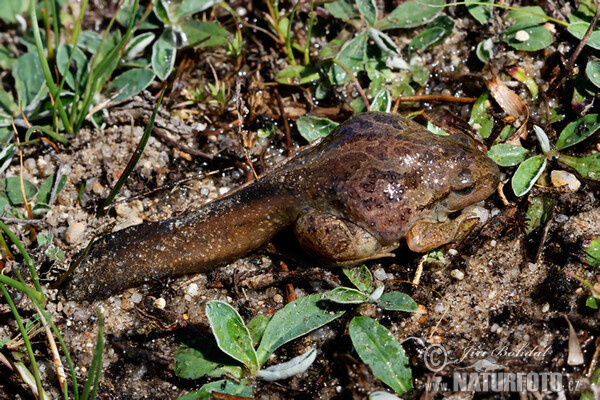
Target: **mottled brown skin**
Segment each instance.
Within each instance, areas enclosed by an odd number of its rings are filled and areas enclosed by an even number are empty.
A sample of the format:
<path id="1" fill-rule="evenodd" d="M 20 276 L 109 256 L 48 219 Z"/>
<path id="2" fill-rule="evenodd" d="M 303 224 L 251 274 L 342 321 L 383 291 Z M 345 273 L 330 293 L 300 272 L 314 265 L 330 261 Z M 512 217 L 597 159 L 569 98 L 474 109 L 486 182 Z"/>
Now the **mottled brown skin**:
<path id="1" fill-rule="evenodd" d="M 398 116 L 382 113 L 365 113 L 350 119 L 317 145 L 300 153 L 288 162 L 249 185 L 194 212 L 172 219 L 133 226 L 98 239 L 75 273 L 67 288 L 67 297 L 78 300 L 102 298 L 153 279 L 160 279 L 205 271 L 234 260 L 261 246 L 286 227 L 293 225 L 302 246 L 326 264 L 349 266 L 370 259 L 386 256 L 405 239 L 411 228 L 418 232 L 411 243 L 420 251 L 427 251 L 429 238 L 434 237 L 430 249 L 451 241 L 454 230 L 445 228 L 447 215 L 487 198 L 496 189 L 499 171 L 497 165 L 478 149 L 474 140 L 462 134 L 447 136 L 434 135 L 418 124 Z M 428 230 L 437 230 L 443 233 L 432 235 L 422 233 Z"/>

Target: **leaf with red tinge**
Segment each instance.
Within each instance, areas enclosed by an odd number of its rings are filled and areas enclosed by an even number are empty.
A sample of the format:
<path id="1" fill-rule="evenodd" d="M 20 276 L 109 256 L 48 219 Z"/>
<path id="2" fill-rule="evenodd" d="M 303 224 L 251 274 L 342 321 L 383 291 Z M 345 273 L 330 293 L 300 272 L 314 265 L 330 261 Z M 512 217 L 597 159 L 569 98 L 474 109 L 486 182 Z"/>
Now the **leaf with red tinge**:
<path id="1" fill-rule="evenodd" d="M 510 116 L 515 118 L 520 125 L 516 132 L 507 140 L 507 143 L 518 145 L 520 144 L 520 138 L 525 138 L 527 135 L 527 124 L 529 117 L 529 110 L 521 98 L 504 84 L 495 73 L 492 69 L 493 79 L 485 82 L 493 97 L 503 110 Z"/>

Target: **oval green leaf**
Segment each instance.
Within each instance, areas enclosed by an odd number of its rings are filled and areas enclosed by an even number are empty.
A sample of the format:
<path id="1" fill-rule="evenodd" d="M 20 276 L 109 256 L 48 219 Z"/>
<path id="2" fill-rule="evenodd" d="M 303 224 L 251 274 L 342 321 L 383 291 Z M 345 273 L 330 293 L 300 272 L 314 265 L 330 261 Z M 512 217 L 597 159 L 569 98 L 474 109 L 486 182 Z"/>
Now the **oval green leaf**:
<path id="1" fill-rule="evenodd" d="M 67 69 L 67 64 L 71 55 L 73 47 L 70 45 L 63 45 L 65 44 L 59 46 L 56 57 L 56 63 L 60 74 L 64 76 L 66 70 L 66 84 L 75 91 L 77 83 L 77 89 L 80 93 L 84 91 L 86 84 L 87 77 L 89 76 L 89 65 L 86 56 L 80 48 L 76 47 L 73 56 L 70 67 Z"/>
<path id="2" fill-rule="evenodd" d="M 593 59 L 589 60 L 586 66 L 586 75 L 587 77 L 595 86 L 600 88 L 600 59 L 595 58 L 591 58 Z"/>
<path id="3" fill-rule="evenodd" d="M 356 5 L 359 12 L 364 17 L 367 22 L 369 26 L 373 26 L 377 20 L 377 7 L 374 0 L 356 0 Z"/>
<path id="4" fill-rule="evenodd" d="M 499 165 L 505 167 L 509 167 L 517 165 L 524 161 L 529 151 L 521 146 L 506 144 L 496 144 L 490 148 L 487 155 L 494 161 Z"/>
<path id="5" fill-rule="evenodd" d="M 377 29 L 382 30 L 400 28 L 411 28 L 423 25 L 432 20 L 441 10 L 446 0 L 408 0 L 397 7 L 386 17 L 378 21 L 375 26 Z"/>
<path id="6" fill-rule="evenodd" d="M 294 301 L 288 304 L 275 314 L 273 316 L 264 333 L 263 338 L 257 351 L 259 362 L 261 366 L 275 350 L 284 344 L 296 338 L 306 334 L 334 320 L 344 314 L 345 310 L 332 309 L 328 309 L 328 305 L 333 305 L 333 303 L 323 300 L 321 295 L 314 294 Z"/>
<path id="7" fill-rule="evenodd" d="M 219 348 L 228 355 L 244 364 L 250 371 L 252 375 L 257 373 L 259 366 L 256 352 L 253 347 L 253 341 L 249 331 L 237 311 L 227 303 L 220 301 L 209 301 L 206 305 L 206 315 Z"/>
<path id="8" fill-rule="evenodd" d="M 395 292 L 391 292 L 383 294 L 376 304 L 384 310 L 393 311 L 415 312 L 419 306 L 417 304 L 411 297 L 404 293 L 393 291 Z"/>
<path id="9" fill-rule="evenodd" d="M 175 62 L 176 54 L 176 49 L 173 38 L 173 31 L 169 29 L 166 29 L 154 44 L 152 54 L 152 67 L 159 79 L 163 81 L 166 80 L 172 71 Z"/>
<path id="10" fill-rule="evenodd" d="M 387 90 L 380 90 L 377 94 L 373 100 L 370 108 L 372 112 L 373 111 L 389 112 L 391 110 L 392 100 L 391 96 Z"/>
<path id="11" fill-rule="evenodd" d="M 528 159 L 521 164 L 512 178 L 511 183 L 512 188 L 515 195 L 520 197 L 528 193 L 545 169 L 547 162 L 545 155 L 538 155 Z"/>
<path id="12" fill-rule="evenodd" d="M 360 316 L 353 318 L 348 327 L 348 331 L 355 349 L 362 361 L 369 365 L 372 370 L 374 375 L 393 389 L 396 393 L 400 395 L 412 389 L 412 385 L 411 381 L 412 373 L 409 364 L 402 347 L 390 332 L 390 331 L 369 317 Z"/>
<path id="13" fill-rule="evenodd" d="M 561 150 L 567 148 L 576 144 L 596 133 L 600 128 L 600 114 L 589 114 L 568 124 L 561 133 L 555 145 L 555 150 Z"/>
<path id="14" fill-rule="evenodd" d="M 575 157 L 559 154 L 559 161 L 563 163 L 576 170 L 582 177 L 593 180 L 600 180 L 600 153 L 598 153 L 585 157 Z"/>
<path id="15" fill-rule="evenodd" d="M 580 40 L 583 38 L 588 29 L 590 24 L 582 21 L 570 23 L 567 28 L 568 32 Z M 594 30 L 591 34 L 586 42 L 586 45 L 598 50 L 600 47 L 600 31 Z"/>
<path id="16" fill-rule="evenodd" d="M 112 81 L 107 90 L 107 93 L 113 93 L 118 92 L 119 94 L 112 101 L 118 101 L 126 99 L 135 95 L 148 86 L 154 78 L 154 72 L 147 69 L 135 68 L 137 69 L 132 69 L 125 72 Z"/>
<path id="17" fill-rule="evenodd" d="M 336 303 L 343 304 L 360 304 L 368 301 L 369 295 L 359 291 L 360 290 L 350 288 L 342 287 L 338 287 L 325 294 L 324 297 L 329 300 Z"/>
<path id="18" fill-rule="evenodd" d="M 232 359 L 219 350 L 214 341 L 207 338 L 202 338 L 194 341 L 191 346 L 183 345 L 178 348 L 174 355 L 174 359 L 173 370 L 178 377 L 186 379 L 197 379 L 204 376 L 215 377 L 219 377 L 227 373 L 239 379 L 242 375 L 243 371 L 241 365 L 233 365 L 237 362 Z"/>
<path id="19" fill-rule="evenodd" d="M 311 142 L 319 138 L 328 136 L 339 124 L 326 118 L 321 118 L 310 116 L 303 116 L 298 118 L 296 122 L 299 133 L 309 142 Z"/>
<path id="20" fill-rule="evenodd" d="M 371 273 L 367 267 L 363 263 L 361 266 L 353 268 L 347 268 L 343 269 L 343 273 L 358 290 L 364 293 L 370 294 L 373 290 L 373 278 Z"/>

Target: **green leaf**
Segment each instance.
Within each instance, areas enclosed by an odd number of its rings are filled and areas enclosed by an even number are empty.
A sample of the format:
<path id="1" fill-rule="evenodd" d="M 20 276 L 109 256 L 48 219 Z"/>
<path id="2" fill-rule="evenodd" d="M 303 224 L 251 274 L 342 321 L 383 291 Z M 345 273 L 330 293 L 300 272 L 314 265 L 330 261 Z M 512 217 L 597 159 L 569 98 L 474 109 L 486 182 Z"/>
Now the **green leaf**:
<path id="1" fill-rule="evenodd" d="M 486 139 L 490 136 L 493 126 L 493 120 L 490 115 L 486 113 L 487 108 L 491 105 L 488 99 L 490 93 L 485 93 L 478 97 L 472 108 L 470 118 L 468 122 L 480 135 L 482 138 Z"/>
<path id="2" fill-rule="evenodd" d="M 582 262 L 591 266 L 596 267 L 600 266 L 600 236 L 590 239 L 585 240 L 582 246 L 583 253 L 579 257 Z"/>
<path id="3" fill-rule="evenodd" d="M 10 177 L 0 180 L 0 191 L 5 192 L 10 203 L 10 204 L 14 206 L 24 204 L 23 196 L 21 188 L 21 181 L 19 177 Z M 36 194 L 38 190 L 36 186 L 27 180 L 23 178 L 23 185 L 26 197 L 29 202 Z M 4 210 L 0 210 L 1 213 Z"/>
<path id="4" fill-rule="evenodd" d="M 369 317 L 360 316 L 353 318 L 348 327 L 348 331 L 355 349 L 362 361 L 369 365 L 372 370 L 374 375 L 393 389 L 397 394 L 401 395 L 412 389 L 411 379 L 412 373 L 407 359 L 401 346 L 393 336 L 390 331 Z"/>
<path id="5" fill-rule="evenodd" d="M 526 213 L 525 222 L 525 231 L 527 235 L 531 233 L 540 226 L 545 223 L 549 220 L 552 206 L 552 200 L 541 196 L 536 196 L 531 199 L 531 203 Z"/>
<path id="6" fill-rule="evenodd" d="M 441 6 L 443 6 L 445 2 L 444 0 L 408 0 L 396 8 L 386 17 L 378 21 L 375 26 L 377 29 L 382 30 L 400 28 L 413 28 L 424 24 L 430 21 L 442 10 Z"/>
<path id="7" fill-rule="evenodd" d="M 66 77 L 66 82 L 69 87 L 74 90 L 76 89 L 76 81 L 77 83 L 77 89 L 81 94 L 85 88 L 88 76 L 89 76 L 89 64 L 87 58 L 81 49 L 75 47 L 75 52 L 73 56 L 71 66 L 67 69 L 67 64 L 73 50 L 73 46 L 64 44 L 59 46 L 56 57 L 57 67 L 61 75 L 65 76 L 65 72 L 67 72 Z"/>
<path id="8" fill-rule="evenodd" d="M 505 167 L 509 167 L 517 165 L 524 161 L 529 151 L 521 146 L 506 144 L 505 143 L 493 145 L 487 153 L 488 157 L 495 161 L 499 165 Z"/>
<path id="9" fill-rule="evenodd" d="M 9 70 L 10 70 L 16 61 L 16 57 L 13 53 L 10 47 L 6 45 L 2 45 L 1 47 L 0 45 L 0 69 Z"/>
<path id="10" fill-rule="evenodd" d="M 351 268 L 344 268 L 343 272 L 353 285 L 361 292 L 369 294 L 373 292 L 373 278 L 371 273 L 367 267 L 363 264 L 357 267 Z"/>
<path id="11" fill-rule="evenodd" d="M 545 169 L 547 162 L 545 155 L 537 155 L 526 160 L 520 165 L 512 178 L 511 183 L 512 189 L 516 196 L 520 197 L 527 193 L 533 186 Z"/>
<path id="12" fill-rule="evenodd" d="M 353 2 L 349 0 L 340 0 L 332 2 L 324 3 L 324 8 L 336 18 L 343 19 L 351 19 L 357 16 L 353 8 Z"/>
<path id="13" fill-rule="evenodd" d="M 178 21 L 182 17 L 187 15 L 191 15 L 206 10 L 211 7 L 215 4 L 215 0 L 184 0 L 180 3 L 176 2 L 169 2 L 170 6 L 176 8 L 173 13 L 175 21 Z"/>
<path id="14" fill-rule="evenodd" d="M 316 349 L 313 348 L 301 355 L 293 358 L 286 362 L 274 365 L 265 369 L 259 371 L 257 376 L 261 379 L 269 382 L 286 379 L 304 372 L 312 365 L 316 358 L 317 353 Z"/>
<path id="15" fill-rule="evenodd" d="M 444 38 L 448 37 L 452 33 L 454 26 L 454 21 L 446 15 L 441 15 L 428 24 L 422 32 L 417 35 L 411 40 L 410 45 L 413 49 L 420 50 L 442 43 Z"/>
<path id="16" fill-rule="evenodd" d="M 596 58 L 592 58 L 587 63 L 585 72 L 587 77 L 596 87 L 600 87 L 600 59 Z"/>
<path id="17" fill-rule="evenodd" d="M 151 32 L 147 32 L 136 36 L 128 43 L 124 51 L 123 58 L 126 60 L 132 60 L 136 58 L 138 54 L 146 50 L 149 45 L 155 38 L 155 34 Z M 169 31 L 167 28 L 163 33 Z"/>
<path id="18" fill-rule="evenodd" d="M 385 310 L 392 311 L 397 311 L 414 312 L 418 309 L 418 305 L 411 297 L 404 293 L 394 291 L 394 292 L 385 293 L 381 297 L 376 303 L 379 307 Z"/>
<path id="19" fill-rule="evenodd" d="M 158 78 L 163 81 L 166 80 L 172 71 L 174 66 L 176 55 L 176 48 L 173 39 L 173 31 L 169 29 L 166 29 L 152 47 L 152 67 Z"/>
<path id="20" fill-rule="evenodd" d="M 16 19 L 15 17 L 20 14 L 24 14 L 29 8 L 30 1 L 18 0 L 3 0 L 2 5 L 2 13 L 0 17 L 1 19 L 10 24 L 15 23 Z"/>
<path id="21" fill-rule="evenodd" d="M 56 174 L 52 174 L 45 179 L 40 186 L 37 196 L 36 203 L 39 204 L 48 204 L 51 194 L 52 188 L 54 184 Z M 67 181 L 67 175 L 61 175 L 61 179 L 59 185 L 58 183 L 56 194 L 60 193 L 64 187 Z"/>
<path id="22" fill-rule="evenodd" d="M 541 7 L 537 6 L 531 6 L 527 7 L 523 7 L 510 13 L 506 18 L 516 22 L 504 32 L 504 40 L 510 45 L 518 50 L 529 51 L 535 51 L 543 49 L 549 46 L 553 41 L 552 35 L 547 28 L 543 25 L 547 20 L 541 16 L 530 14 L 532 12 L 537 14 L 546 15 Z M 526 39 L 518 38 L 523 35 Z"/>
<path id="23" fill-rule="evenodd" d="M 250 334 L 254 343 L 259 342 L 262 338 L 268 324 L 271 319 L 272 318 L 261 314 L 258 314 L 247 324 Z"/>
<path id="24" fill-rule="evenodd" d="M 563 163 L 576 170 L 582 177 L 593 180 L 600 180 L 600 153 L 598 153 L 585 157 L 575 157 L 559 154 L 559 161 Z"/>
<path id="25" fill-rule="evenodd" d="M 243 372 L 242 367 L 238 365 L 234 365 L 235 361 L 228 357 L 219 350 L 214 341 L 204 338 L 196 340 L 191 347 L 184 345 L 179 347 L 174 354 L 175 361 L 173 366 L 175 374 L 180 377 L 186 379 L 197 379 L 204 376 L 215 377 L 219 377 L 227 373 L 237 378 L 241 377 Z"/>
<path id="26" fill-rule="evenodd" d="M 356 5 L 359 12 L 365 19 L 369 26 L 373 26 L 377 20 L 377 7 L 374 0 L 356 0 Z"/>
<path id="27" fill-rule="evenodd" d="M 568 32 L 572 34 L 575 37 L 580 40 L 584 37 L 590 25 L 589 23 L 580 21 L 569 24 L 567 28 Z M 594 30 L 590 35 L 588 39 L 585 44 L 597 50 L 600 49 L 600 31 Z"/>
<path id="28" fill-rule="evenodd" d="M 366 57 L 365 53 L 367 42 L 367 34 L 364 32 L 358 34 L 350 41 L 345 44 L 337 56 L 337 60 L 340 62 L 355 75 L 364 68 Z M 332 82 L 339 85 L 346 82 L 351 79 L 345 71 L 338 64 L 333 64 L 330 71 Z"/>
<path id="29" fill-rule="evenodd" d="M 112 100 L 117 101 L 124 100 L 137 94 L 148 86 L 154 78 L 154 72 L 146 69 L 136 68 L 127 71 L 115 78 L 108 87 L 107 93 L 112 93 L 116 92 L 120 93 Z"/>
<path id="30" fill-rule="evenodd" d="M 285 68 L 277 73 L 275 77 L 276 82 L 283 84 L 290 85 L 302 85 L 307 83 L 319 81 L 320 77 L 318 69 L 309 66 L 297 65 L 293 65 Z"/>
<path id="31" fill-rule="evenodd" d="M 246 379 L 242 379 L 239 383 L 229 380 L 222 380 L 208 383 L 203 385 L 200 390 L 211 393 L 214 392 L 251 398 L 253 397 L 252 389 L 249 383 Z"/>
<path id="32" fill-rule="evenodd" d="M 599 308 L 597 300 L 592 296 L 589 296 L 586 300 L 586 306 L 593 309 L 597 310 Z M 0 347 L 1 349 L 1 345 Z M 593 397 L 592 398 L 593 400 Z"/>
<path id="33" fill-rule="evenodd" d="M 257 356 L 250 333 L 237 311 L 227 303 L 220 301 L 209 301 L 206 305 L 206 314 L 214 336 L 220 349 L 228 355 L 244 364 L 250 371 L 252 375 L 256 374 L 259 368 Z"/>
<path id="34" fill-rule="evenodd" d="M 19 57 L 13 67 L 12 74 L 15 81 L 15 87 L 17 92 L 18 102 L 24 108 L 29 105 L 40 99 L 47 91 L 45 79 L 38 55 L 31 52 L 28 52 Z"/>
<path id="35" fill-rule="evenodd" d="M 570 123 L 562 131 L 554 147 L 557 150 L 562 150 L 578 143 L 584 140 L 594 134 L 597 133 L 600 128 L 600 114 L 589 114 Z"/>
<path id="36" fill-rule="evenodd" d="M 369 295 L 355 289 L 343 287 L 339 287 L 334 289 L 329 292 L 325 293 L 324 298 L 336 303 L 343 304 L 360 304 L 368 301 Z"/>
<path id="37" fill-rule="evenodd" d="M 489 19 L 491 18 L 492 14 L 492 7 L 479 4 L 468 4 L 475 2 L 484 2 L 493 4 L 495 2 L 492 0 L 466 0 L 466 5 L 467 9 L 472 16 L 482 25 L 486 24 Z"/>
<path id="38" fill-rule="evenodd" d="M 373 100 L 371 107 L 371 111 L 390 112 L 392 103 L 392 98 L 387 90 L 380 90 L 377 94 Z"/>
<path id="39" fill-rule="evenodd" d="M 215 22 L 201 22 L 194 19 L 185 19 L 181 24 L 181 28 L 187 39 L 187 45 L 197 48 L 216 46 L 225 46 L 228 42 L 228 33 L 222 26 Z"/>
<path id="40" fill-rule="evenodd" d="M 319 138 L 328 136 L 339 124 L 326 118 L 321 118 L 310 116 L 303 116 L 298 118 L 296 122 L 299 133 L 309 142 L 311 142 Z"/>
<path id="41" fill-rule="evenodd" d="M 90 54 L 95 54 L 98 50 L 100 46 L 102 40 L 101 35 L 94 31 L 87 30 L 82 32 L 81 32 L 77 43 L 77 47 Z"/>
<path id="42" fill-rule="evenodd" d="M 9 166 L 12 159 L 15 153 L 16 148 L 14 144 L 8 144 L 10 145 L 3 146 L 1 150 L 0 151 L 0 175 Z"/>
<path id="43" fill-rule="evenodd" d="M 119 24 L 124 27 L 128 26 L 133 14 L 133 8 L 135 0 L 124 0 L 122 5 L 121 5 L 117 14 L 116 19 Z M 140 23 L 142 17 L 145 11 L 145 7 L 140 7 L 136 9 L 134 24 L 138 30 L 143 30 L 156 29 L 160 27 L 158 24 L 154 23 L 147 17 L 143 22 Z"/>
<path id="44" fill-rule="evenodd" d="M 268 325 L 257 352 L 260 366 L 262 365 L 275 350 L 286 343 L 306 334 L 334 320 L 344 314 L 345 310 L 331 309 L 327 307 L 334 304 L 323 300 L 321 295 L 316 294 L 296 300 L 288 304 L 275 314 Z"/>
<path id="45" fill-rule="evenodd" d="M 508 69 L 509 75 L 524 84 L 528 89 L 532 96 L 533 100 L 537 100 L 539 89 L 533 78 L 527 74 L 523 68 L 519 66 L 513 66 Z"/>
<path id="46" fill-rule="evenodd" d="M 482 63 L 486 63 L 493 55 L 493 42 L 491 38 L 489 38 L 485 40 L 478 43 L 476 50 L 476 54 L 478 58 Z"/>

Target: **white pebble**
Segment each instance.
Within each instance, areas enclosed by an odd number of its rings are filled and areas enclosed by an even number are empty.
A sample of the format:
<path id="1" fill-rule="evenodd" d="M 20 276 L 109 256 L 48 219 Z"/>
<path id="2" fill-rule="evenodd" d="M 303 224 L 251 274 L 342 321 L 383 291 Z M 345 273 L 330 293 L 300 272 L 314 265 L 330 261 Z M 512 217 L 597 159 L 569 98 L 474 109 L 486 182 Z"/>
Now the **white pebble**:
<path id="1" fill-rule="evenodd" d="M 131 296 L 131 301 L 136 304 L 141 302 L 142 300 L 142 295 L 140 293 L 136 292 Z"/>
<path id="2" fill-rule="evenodd" d="M 442 302 L 438 302 L 434 307 L 434 312 L 438 313 L 442 313 L 444 310 L 444 303 Z"/>
<path id="3" fill-rule="evenodd" d="M 198 293 L 198 285 L 195 283 L 191 283 L 188 287 L 186 293 L 193 297 L 197 295 Z"/>
<path id="4" fill-rule="evenodd" d="M 523 30 L 520 30 L 516 33 L 515 38 L 515 39 L 521 42 L 525 42 L 529 40 L 530 36 L 527 32 Z"/>
<path id="5" fill-rule="evenodd" d="M 69 226 L 65 235 L 65 240 L 70 244 L 74 244 L 78 242 L 85 231 L 86 227 L 85 223 L 79 222 L 75 222 L 77 223 L 74 223 Z"/>
<path id="6" fill-rule="evenodd" d="M 580 181 L 576 178 L 574 174 L 568 172 L 563 170 L 553 170 L 551 173 L 551 181 L 554 187 L 559 187 L 567 185 L 570 190 L 574 192 L 578 190 L 581 185 Z"/>
<path id="7" fill-rule="evenodd" d="M 453 269 L 450 274 L 452 278 L 457 279 L 455 280 L 460 280 L 464 279 L 465 273 L 457 269 Z"/>
<path id="8" fill-rule="evenodd" d="M 164 308 L 166 305 L 166 300 L 164 298 L 160 297 L 161 298 L 156 299 L 154 303 L 156 307 L 158 307 L 160 309 L 164 309 Z"/>

